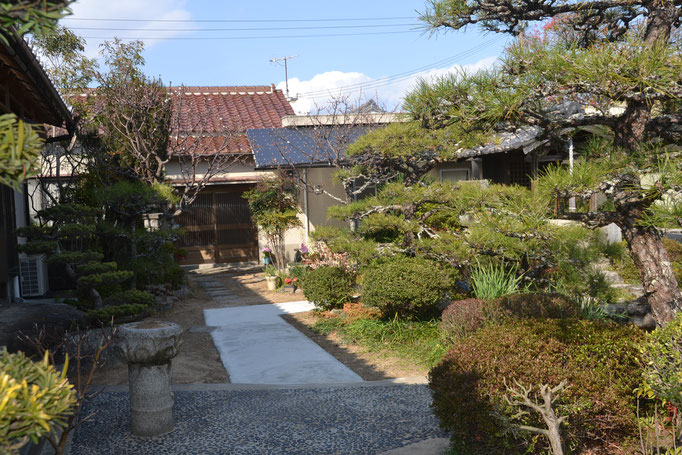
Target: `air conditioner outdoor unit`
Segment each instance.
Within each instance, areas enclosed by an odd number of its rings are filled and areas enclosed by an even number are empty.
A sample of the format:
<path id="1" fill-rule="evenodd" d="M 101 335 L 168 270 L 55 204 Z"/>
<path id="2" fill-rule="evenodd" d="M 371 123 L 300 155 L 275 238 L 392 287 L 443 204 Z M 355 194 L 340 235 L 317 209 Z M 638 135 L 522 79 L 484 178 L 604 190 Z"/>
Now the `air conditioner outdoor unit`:
<path id="1" fill-rule="evenodd" d="M 36 255 L 34 256 L 28 256 L 20 259 L 20 285 L 22 297 L 41 296 L 45 294 L 48 290 L 48 284 L 47 267 L 44 255 Z"/>

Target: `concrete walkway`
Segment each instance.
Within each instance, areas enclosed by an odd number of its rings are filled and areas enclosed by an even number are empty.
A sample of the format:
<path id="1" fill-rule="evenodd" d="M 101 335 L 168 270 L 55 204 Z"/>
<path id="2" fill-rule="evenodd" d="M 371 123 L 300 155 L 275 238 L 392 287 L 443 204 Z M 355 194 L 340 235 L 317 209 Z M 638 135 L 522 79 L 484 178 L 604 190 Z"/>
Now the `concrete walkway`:
<path id="1" fill-rule="evenodd" d="M 305 301 L 295 302 L 204 310 L 206 325 L 212 328 L 211 335 L 232 383 L 255 384 L 290 384 L 351 383 L 363 381 L 360 377 L 303 334 L 282 319 L 281 315 L 312 310 L 313 305 Z"/>

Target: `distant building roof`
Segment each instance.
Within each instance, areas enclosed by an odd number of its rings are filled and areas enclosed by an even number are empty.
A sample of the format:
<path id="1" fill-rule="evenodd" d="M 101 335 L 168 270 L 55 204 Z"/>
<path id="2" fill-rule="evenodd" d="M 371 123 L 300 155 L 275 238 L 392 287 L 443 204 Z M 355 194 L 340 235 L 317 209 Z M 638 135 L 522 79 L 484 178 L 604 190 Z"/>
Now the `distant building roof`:
<path id="1" fill-rule="evenodd" d="M 253 151 L 256 169 L 269 169 L 292 166 L 325 167 L 334 165 L 333 159 L 337 154 L 340 159 L 345 158 L 345 146 L 370 130 L 368 125 L 353 125 L 340 128 L 338 126 L 296 127 L 253 129 L 246 131 Z"/>
<path id="2" fill-rule="evenodd" d="M 384 113 L 387 111 L 378 105 L 374 99 L 370 99 L 355 109 L 354 108 L 354 112 L 365 113 Z"/>
<path id="3" fill-rule="evenodd" d="M 170 88 L 176 110 L 180 108 L 179 117 L 180 130 L 173 133 L 199 133 L 210 136 L 231 131 L 243 131 L 256 128 L 282 128 L 282 117 L 295 114 L 293 109 L 282 92 L 272 86 L 191 86 Z M 223 152 L 245 154 L 252 153 L 246 134 L 240 134 L 230 141 L 227 147 Z M 225 137 L 215 136 L 205 140 L 219 147 Z M 211 147 L 204 147 L 206 154 L 211 152 Z"/>

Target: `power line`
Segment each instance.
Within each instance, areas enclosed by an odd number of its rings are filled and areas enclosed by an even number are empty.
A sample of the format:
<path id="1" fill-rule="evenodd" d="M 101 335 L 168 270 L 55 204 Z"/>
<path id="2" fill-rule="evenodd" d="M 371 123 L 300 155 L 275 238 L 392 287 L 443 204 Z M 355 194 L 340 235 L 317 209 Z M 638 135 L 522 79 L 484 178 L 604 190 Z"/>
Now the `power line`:
<path id="1" fill-rule="evenodd" d="M 470 56 L 502 40 L 498 37 L 485 42 L 459 53 L 442 60 L 417 68 L 390 76 L 363 83 L 357 83 L 335 88 L 334 91 L 342 91 L 349 93 L 370 89 L 374 89 L 407 80 L 416 74 L 427 70 L 434 69 L 446 64 L 453 64 L 462 59 Z M 327 89 L 320 89 L 296 94 L 300 97 L 309 98 L 318 98 L 330 95 L 331 90 Z"/>
<path id="2" fill-rule="evenodd" d="M 128 37 L 106 36 L 81 36 L 85 39 L 97 39 L 108 40 L 117 38 L 124 41 L 133 40 L 221 40 L 245 40 L 268 39 L 304 38 L 329 37 L 357 36 L 380 35 L 411 33 L 424 33 L 416 30 L 405 30 L 403 31 L 373 32 L 350 33 L 324 34 L 292 35 L 264 36 L 227 37 Z"/>
<path id="3" fill-rule="evenodd" d="M 197 23 L 266 23 L 289 22 L 327 22 L 362 21 L 391 20 L 396 20 L 417 19 L 412 16 L 403 16 L 401 17 L 384 17 L 362 18 L 327 18 L 305 19 L 141 19 L 137 18 L 133 19 L 115 18 L 86 18 L 66 17 L 62 20 L 71 21 L 91 21 L 114 22 L 154 22 Z"/>
<path id="4" fill-rule="evenodd" d="M 345 25 L 323 26 L 287 27 L 242 28 L 122 28 L 100 27 L 67 27 L 71 30 L 86 30 L 109 31 L 162 31 L 166 32 L 171 31 L 196 32 L 217 31 L 262 31 L 285 30 L 303 30 L 326 29 L 366 28 L 385 27 L 415 26 L 415 23 L 401 23 L 397 24 L 381 24 L 359 25 Z"/>

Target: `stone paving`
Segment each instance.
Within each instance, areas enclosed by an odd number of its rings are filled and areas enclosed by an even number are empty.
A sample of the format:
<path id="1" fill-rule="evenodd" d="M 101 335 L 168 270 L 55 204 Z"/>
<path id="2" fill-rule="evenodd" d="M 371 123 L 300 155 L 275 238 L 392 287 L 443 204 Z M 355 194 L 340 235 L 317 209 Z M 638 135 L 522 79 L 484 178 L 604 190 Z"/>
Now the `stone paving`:
<path id="1" fill-rule="evenodd" d="M 431 394 L 425 384 L 387 384 L 325 387 L 213 390 L 176 390 L 174 413 L 176 429 L 165 436 L 150 438 L 138 438 L 131 435 L 128 396 L 126 392 L 102 392 L 86 405 L 84 413 L 96 408 L 96 416 L 79 427 L 72 441 L 70 455 L 149 454 L 254 455 L 375 454 L 431 439 L 445 437 L 430 409 Z"/>

